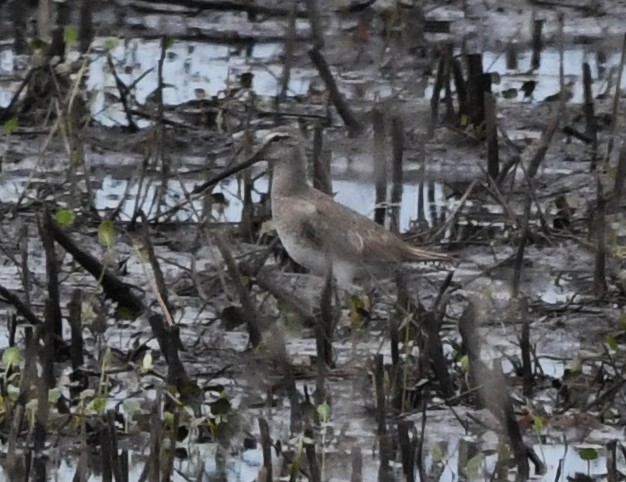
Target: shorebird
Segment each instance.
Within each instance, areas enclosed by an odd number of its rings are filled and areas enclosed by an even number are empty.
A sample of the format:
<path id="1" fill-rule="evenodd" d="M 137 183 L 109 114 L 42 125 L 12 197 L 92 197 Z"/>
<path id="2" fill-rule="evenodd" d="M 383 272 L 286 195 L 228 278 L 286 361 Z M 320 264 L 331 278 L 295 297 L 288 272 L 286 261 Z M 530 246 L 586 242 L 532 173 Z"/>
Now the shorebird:
<path id="1" fill-rule="evenodd" d="M 447 255 L 422 249 L 411 245 L 369 218 L 337 202 L 330 196 L 310 186 L 307 182 L 304 146 L 305 142 L 299 131 L 291 127 L 279 127 L 267 135 L 263 144 L 261 157 L 269 161 L 273 168 L 271 200 L 273 224 L 284 247 L 291 258 L 314 274 L 324 276 L 332 262 L 333 274 L 339 287 L 352 292 L 354 278 L 364 273 L 379 272 L 381 268 L 388 268 L 390 264 L 405 262 L 450 261 Z"/>

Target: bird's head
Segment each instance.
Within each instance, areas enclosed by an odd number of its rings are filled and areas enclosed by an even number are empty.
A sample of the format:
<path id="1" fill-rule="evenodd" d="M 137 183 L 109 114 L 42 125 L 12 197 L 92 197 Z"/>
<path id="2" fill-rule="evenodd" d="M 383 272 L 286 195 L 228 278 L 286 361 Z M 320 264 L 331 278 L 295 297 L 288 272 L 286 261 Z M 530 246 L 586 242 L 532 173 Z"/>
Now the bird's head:
<path id="1" fill-rule="evenodd" d="M 289 126 L 281 126 L 270 131 L 263 139 L 261 149 L 261 157 L 274 165 L 302 163 L 304 159 L 304 146 L 305 142 L 303 137 L 297 128 Z"/>

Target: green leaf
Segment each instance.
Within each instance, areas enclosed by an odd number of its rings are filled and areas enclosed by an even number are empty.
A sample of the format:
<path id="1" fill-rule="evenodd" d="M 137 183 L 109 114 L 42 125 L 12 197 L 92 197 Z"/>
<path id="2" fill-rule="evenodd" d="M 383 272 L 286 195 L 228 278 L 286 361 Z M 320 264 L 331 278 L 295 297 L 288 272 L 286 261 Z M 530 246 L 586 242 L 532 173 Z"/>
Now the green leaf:
<path id="1" fill-rule="evenodd" d="M 61 391 L 58 387 L 54 387 L 56 388 L 49 389 L 48 392 L 48 400 L 50 404 L 55 405 L 61 397 L 62 396 Z"/>
<path id="2" fill-rule="evenodd" d="M 590 461 L 595 460 L 598 458 L 598 452 L 596 449 L 589 447 L 586 448 L 578 449 L 578 453 L 581 459 L 586 461 Z"/>
<path id="3" fill-rule="evenodd" d="M 465 468 L 468 476 L 472 478 L 477 477 L 480 472 L 484 457 L 482 453 L 478 453 L 478 454 L 468 460 Z"/>
<path id="4" fill-rule="evenodd" d="M 608 334 L 606 338 L 606 342 L 608 346 L 611 350 L 616 350 L 618 347 L 618 343 L 614 335 L 612 334 Z"/>
<path id="5" fill-rule="evenodd" d="M 6 389 L 7 391 L 7 398 L 12 401 L 16 401 L 18 398 L 20 394 L 20 390 L 18 386 L 15 386 L 11 384 L 9 384 Z"/>
<path id="6" fill-rule="evenodd" d="M 68 226 L 70 225 L 74 222 L 75 216 L 72 210 L 61 210 L 56 213 L 56 220 L 59 225 L 64 226 Z"/>
<path id="7" fill-rule="evenodd" d="M 489 286 L 485 288 L 483 293 L 485 297 L 486 298 L 490 300 L 493 298 L 494 294 L 494 288 L 491 286 Z"/>
<path id="8" fill-rule="evenodd" d="M 106 51 L 110 51 L 115 49 L 119 44 L 119 39 L 114 37 L 108 37 L 104 42 L 104 48 Z"/>
<path id="9" fill-rule="evenodd" d="M 69 45 L 73 45 L 77 43 L 78 37 L 78 32 L 76 27 L 74 26 L 66 26 L 64 30 L 64 37 L 65 43 Z"/>
<path id="10" fill-rule="evenodd" d="M 10 135 L 16 130 L 18 126 L 18 122 L 17 118 L 13 117 L 13 118 L 8 119 L 5 124 L 5 128 L 8 135 Z"/>
<path id="11" fill-rule="evenodd" d="M 252 72 L 245 72 L 241 74 L 240 79 L 240 87 L 243 89 L 250 89 L 252 88 L 254 75 Z"/>
<path id="12" fill-rule="evenodd" d="M 40 39 L 36 38 L 35 38 L 30 41 L 29 45 L 32 51 L 33 50 L 45 50 L 49 47 L 48 43 Z"/>
<path id="13" fill-rule="evenodd" d="M 430 452 L 432 457 L 433 463 L 440 463 L 444 461 L 445 453 L 445 452 L 441 444 L 437 443 L 432 447 L 432 448 Z"/>
<path id="14" fill-rule="evenodd" d="M 568 364 L 567 367 L 572 374 L 576 374 L 581 372 L 582 368 L 582 364 L 580 359 L 578 358 L 574 358 L 576 359 L 572 359 Z"/>
<path id="15" fill-rule="evenodd" d="M 4 352 L 2 356 L 2 361 L 4 365 L 5 365 L 7 369 L 13 366 L 18 365 L 21 359 L 21 355 L 19 349 L 16 347 L 8 347 Z"/>
<path id="16" fill-rule="evenodd" d="M 102 396 L 97 396 L 93 401 L 92 407 L 95 412 L 100 414 L 105 412 L 106 404 L 106 397 Z"/>
<path id="17" fill-rule="evenodd" d="M 132 418 L 133 416 L 141 411 L 141 406 L 139 400 L 135 399 L 124 399 L 123 404 L 124 411 Z"/>
<path id="18" fill-rule="evenodd" d="M 134 319 L 133 312 L 130 308 L 126 307 L 119 307 L 116 312 L 116 314 L 120 320 L 131 321 Z"/>
<path id="19" fill-rule="evenodd" d="M 165 36 L 163 40 L 164 47 L 166 50 L 171 48 L 174 44 L 174 39 L 173 37 L 168 35 L 169 36 Z"/>
<path id="20" fill-rule="evenodd" d="M 539 431 L 543 430 L 544 426 L 544 422 L 542 417 L 535 413 L 534 414 L 533 412 L 532 417 L 533 424 L 537 431 Z"/>
<path id="21" fill-rule="evenodd" d="M 611 180 L 615 180 L 615 179 L 617 175 L 616 169 L 611 166 L 612 165 L 607 164 L 606 167 L 606 172 L 609 177 Z"/>
<path id="22" fill-rule="evenodd" d="M 108 369 L 111 365 L 113 357 L 113 356 L 112 352 L 110 348 L 107 348 L 105 352 L 103 357 L 102 366 L 103 370 Z"/>
<path id="23" fill-rule="evenodd" d="M 318 405 L 316 409 L 321 423 L 327 423 L 330 419 L 331 413 L 331 409 L 329 405 L 325 402 L 321 403 L 323 404 Z"/>
<path id="24" fill-rule="evenodd" d="M 100 243 L 105 247 L 110 248 L 113 246 L 115 238 L 115 230 L 114 223 L 108 219 L 104 219 L 101 223 L 98 229 L 98 238 Z"/>
<path id="25" fill-rule="evenodd" d="M 221 415 L 225 415 L 230 411 L 231 405 L 226 397 L 221 397 L 214 402 L 210 404 L 211 414 L 216 416 Z"/>
<path id="26" fill-rule="evenodd" d="M 165 411 L 163 414 L 163 419 L 165 428 L 169 430 L 173 428 L 174 424 L 175 418 L 173 413 L 169 411 Z"/>
<path id="27" fill-rule="evenodd" d="M 153 363 L 153 358 L 151 352 L 147 351 L 142 360 L 141 369 L 141 373 L 146 373 L 152 370 L 154 366 Z"/>
<path id="28" fill-rule="evenodd" d="M 470 368 L 470 364 L 469 357 L 466 355 L 465 355 L 459 360 L 459 364 L 462 370 L 466 373 L 468 373 Z"/>
<path id="29" fill-rule="evenodd" d="M 272 234 L 276 233 L 276 229 L 274 223 L 270 220 L 263 222 L 259 231 L 259 236 L 261 236 L 267 234 Z"/>

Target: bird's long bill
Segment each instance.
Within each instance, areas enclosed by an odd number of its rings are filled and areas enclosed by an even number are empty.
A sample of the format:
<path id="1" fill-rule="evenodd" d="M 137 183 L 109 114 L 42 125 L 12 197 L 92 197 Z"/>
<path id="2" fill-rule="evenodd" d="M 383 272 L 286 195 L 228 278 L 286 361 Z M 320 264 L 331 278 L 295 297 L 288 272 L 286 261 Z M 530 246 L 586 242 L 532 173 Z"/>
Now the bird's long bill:
<path id="1" fill-rule="evenodd" d="M 225 179 L 245 169 L 250 167 L 258 162 L 263 160 L 264 154 L 268 143 L 264 143 L 247 159 L 245 161 L 225 170 L 211 178 L 195 188 L 192 192 L 192 194 L 197 194 L 215 185 Z"/>

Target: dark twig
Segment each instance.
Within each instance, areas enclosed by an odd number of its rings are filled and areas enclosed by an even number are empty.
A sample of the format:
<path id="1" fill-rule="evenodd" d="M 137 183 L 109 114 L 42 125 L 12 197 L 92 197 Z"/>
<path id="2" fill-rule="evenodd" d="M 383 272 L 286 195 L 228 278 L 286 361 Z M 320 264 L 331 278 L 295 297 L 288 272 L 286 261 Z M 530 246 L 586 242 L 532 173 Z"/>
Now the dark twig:
<path id="1" fill-rule="evenodd" d="M 591 71 L 589 63 L 585 62 L 583 64 L 583 80 L 584 98 L 583 109 L 585 117 L 585 136 L 590 139 L 593 144 L 593 155 L 595 160 L 597 149 L 597 127 L 594 115 L 594 104 L 591 85 L 592 84 Z"/>
<path id="2" fill-rule="evenodd" d="M 488 163 L 487 172 L 490 177 L 495 180 L 498 178 L 499 170 L 499 162 L 498 143 L 496 109 L 496 104 L 495 97 L 490 93 L 484 93 L 484 106 L 486 127 L 487 147 L 487 155 Z"/>
<path id="3" fill-rule="evenodd" d="M 35 326 L 42 325 L 42 322 L 28 306 L 24 303 L 15 295 L 6 288 L 0 284 L 0 298 L 2 298 L 8 303 L 15 307 L 19 314 L 24 317 L 26 321 L 30 324 Z"/>
<path id="4" fill-rule="evenodd" d="M 521 279 L 524 255 L 527 239 L 530 219 L 531 199 L 529 194 L 526 199 L 522 228 L 519 235 L 518 247 L 514 265 L 514 274 L 512 286 L 512 297 L 516 299 L 519 295 L 519 291 Z"/>
<path id="5" fill-rule="evenodd" d="M 469 118 L 475 129 L 480 129 L 485 119 L 484 114 L 484 93 L 490 90 L 490 79 L 487 84 L 483 70 L 482 53 L 472 53 L 466 55 L 468 77 L 467 84 L 468 88 Z"/>
<path id="6" fill-rule="evenodd" d="M 258 420 L 260 432 L 260 441 L 262 450 L 263 458 L 263 465 L 265 469 L 265 482 L 272 482 L 272 461 L 271 450 L 272 446 L 268 423 L 266 419 L 261 416 Z"/>
<path id="7" fill-rule="evenodd" d="M 331 195 L 332 191 L 332 184 L 330 160 L 329 156 L 323 155 L 323 126 L 318 122 L 314 126 L 312 159 L 313 167 L 313 184 L 315 188 L 327 194 Z"/>
<path id="8" fill-rule="evenodd" d="M 614 202 L 618 205 L 622 196 L 624 188 L 624 183 L 626 179 L 626 142 L 624 142 L 620 149 L 619 157 L 613 190 Z"/>
<path id="9" fill-rule="evenodd" d="M 596 251 L 594 273 L 594 292 L 597 298 L 602 298 L 606 292 L 607 287 L 606 280 L 606 259 L 607 255 L 606 248 L 606 200 L 603 193 L 603 190 L 599 174 L 596 174 L 596 183 L 597 195 L 595 219 L 596 225 Z"/>
<path id="10" fill-rule="evenodd" d="M 532 41 L 532 45 L 531 70 L 537 70 L 540 65 L 541 52 L 543 47 L 542 33 L 544 21 L 543 19 L 533 19 Z"/>
<path id="11" fill-rule="evenodd" d="M 128 124 L 127 128 L 130 133 L 137 132 L 139 129 L 134 121 L 131 113 L 130 112 L 130 106 L 128 96 L 130 92 L 128 88 L 117 74 L 116 69 L 110 54 L 107 54 L 107 63 L 110 70 L 113 75 L 120 98 L 120 99 Z"/>
<path id="12" fill-rule="evenodd" d="M 71 339 L 70 354 L 72 369 L 70 376 L 72 383 L 70 386 L 70 395 L 72 399 L 76 399 L 84 389 L 88 388 L 89 380 L 87 376 L 80 371 L 84 362 L 82 327 L 82 293 L 80 289 L 75 289 L 69 303 L 69 321 L 71 332 Z"/>
<path id="13" fill-rule="evenodd" d="M 615 139 L 617 133 L 619 114 L 618 114 L 621 85 L 622 76 L 626 61 L 626 34 L 624 34 L 622 48 L 620 63 L 618 70 L 615 94 L 613 100 L 611 123 L 610 135 L 608 140 L 606 157 L 605 158 L 605 164 L 609 162 L 612 152 Z"/>
<path id="14" fill-rule="evenodd" d="M 392 184 L 390 200 L 391 201 L 390 220 L 390 230 L 398 234 L 400 230 L 400 205 L 402 200 L 403 186 L 403 167 L 404 145 L 404 124 L 400 116 L 393 116 L 391 124 L 392 150 Z"/>
<path id="15" fill-rule="evenodd" d="M 594 138 L 590 137 L 585 133 L 579 131 L 570 125 L 567 125 L 563 127 L 562 131 L 565 135 L 573 137 L 587 144 L 591 144 L 594 142 Z"/>
<path id="16" fill-rule="evenodd" d="M 306 456 L 309 466 L 309 482 L 322 482 L 321 473 L 317 456 L 316 452 L 315 443 L 306 443 L 304 448 Z M 309 440 L 314 440 L 314 436 L 313 431 L 310 427 L 305 430 L 305 435 Z"/>
<path id="17" fill-rule="evenodd" d="M 468 117 L 467 92 L 466 83 L 463 76 L 461 65 L 458 59 L 454 58 L 452 60 L 452 72 L 459 105 L 459 123 L 463 124 L 463 119 Z"/>
<path id="18" fill-rule="evenodd" d="M 80 248 L 76 244 L 53 220 L 50 227 L 55 240 L 85 269 L 93 276 L 100 281 L 105 295 L 129 311 L 130 315 L 136 317 L 141 313 L 147 311 L 144 303 L 130 291 L 130 287 L 115 276 L 104 270 L 104 266 L 91 254 Z M 168 364 L 168 382 L 177 388 L 183 399 L 190 403 L 195 403 L 198 392 L 197 384 L 190 379 L 179 356 L 180 343 L 178 326 L 167 324 L 161 314 L 151 313 L 148 318 L 153 333 Z"/>
<path id="19" fill-rule="evenodd" d="M 561 115 L 561 106 L 555 112 L 553 117 L 549 122 L 539 142 L 539 145 L 532 159 L 530 160 L 528 168 L 528 174 L 530 178 L 534 178 L 538 170 L 540 165 L 544 158 L 555 134 L 558 129 Z"/>
<path id="20" fill-rule="evenodd" d="M 352 447 L 352 472 L 350 482 L 363 482 L 362 465 L 362 456 L 361 449 L 357 446 Z"/>
<path id="21" fill-rule="evenodd" d="M 428 133 L 429 137 L 433 135 L 437 125 L 441 91 L 443 87 L 444 77 L 446 62 L 446 57 L 443 52 L 441 52 L 438 63 L 437 73 L 436 73 L 430 105 L 431 109 L 431 116 Z"/>
<path id="22" fill-rule="evenodd" d="M 533 375 L 531 357 L 530 330 L 530 321 L 526 310 L 521 310 L 522 322 L 522 330 L 520 338 L 520 347 L 522 362 L 523 394 L 526 398 L 531 398 L 533 391 Z M 526 308 L 526 303 L 523 303 L 523 307 Z"/>
<path id="23" fill-rule="evenodd" d="M 47 286 L 51 320 L 51 327 L 53 331 L 54 343 L 54 350 L 58 352 L 63 342 L 62 316 L 60 305 L 60 289 L 58 271 L 58 263 L 53 238 L 50 227 L 52 221 L 48 210 L 46 209 L 43 214 L 43 222 L 39 224 L 39 229 L 45 254 L 47 279 Z"/>
<path id="24" fill-rule="evenodd" d="M 309 51 L 309 56 L 316 67 L 329 92 L 332 101 L 339 114 L 347 128 L 351 137 L 356 137 L 362 132 L 362 125 L 357 119 L 340 92 L 330 70 L 328 64 L 319 49 L 314 48 Z"/>
<path id="25" fill-rule="evenodd" d="M 108 271 L 104 271 L 104 265 L 89 253 L 78 246 L 60 226 L 52 220 L 50 224 L 50 229 L 55 241 L 59 243 L 65 250 L 73 256 L 76 261 L 96 279 L 101 279 L 101 285 L 104 291 L 105 295 L 123 307 L 127 308 L 132 316 L 138 316 L 145 308 L 143 302 L 135 295 L 131 292 L 130 287 Z"/>
<path id="26" fill-rule="evenodd" d="M 41 67 L 36 67 L 29 70 L 24 79 L 20 85 L 11 99 L 8 106 L 0 110 L 0 122 L 4 122 L 9 119 L 14 115 L 14 111 L 17 104 L 20 96 L 25 87 L 29 85 L 32 78 L 34 74 L 39 72 L 42 70 Z"/>
<path id="27" fill-rule="evenodd" d="M 324 390 L 323 378 L 327 367 L 333 367 L 333 357 L 332 346 L 333 334 L 335 326 L 335 312 L 332 301 L 333 289 L 334 283 L 332 263 L 329 263 L 324 285 L 320 299 L 320 315 L 318 323 L 315 324 L 317 354 L 319 361 L 318 367 L 320 380 L 318 380 L 318 389 Z"/>
<path id="28" fill-rule="evenodd" d="M 468 389 L 471 390 L 478 386 L 477 361 L 480 361 L 481 341 L 476 325 L 476 318 L 477 310 L 474 302 L 470 300 L 467 306 L 463 312 L 459 320 L 459 330 L 462 341 L 462 351 L 468 358 L 469 363 L 468 384 Z"/>
<path id="29" fill-rule="evenodd" d="M 306 9 L 308 14 L 311 31 L 313 35 L 313 44 L 315 49 L 323 49 L 325 44 L 324 39 L 322 23 L 318 4 L 318 0 L 305 0 Z"/>
<path id="30" fill-rule="evenodd" d="M 378 480 L 384 482 L 390 480 L 390 476 L 391 468 L 389 464 L 391 459 L 391 450 L 390 441 L 387 433 L 386 420 L 386 396 L 385 392 L 383 355 L 379 354 L 374 356 L 374 379 L 376 402 L 377 433 L 379 441 L 380 462 Z"/>
<path id="31" fill-rule="evenodd" d="M 413 422 L 405 421 L 400 421 L 398 424 L 398 440 L 400 447 L 402 467 L 406 482 L 415 482 L 415 464 L 417 437 L 411 438 L 409 434 L 409 429 L 414 428 Z"/>
<path id="32" fill-rule="evenodd" d="M 150 238 L 149 226 L 144 212 L 140 209 L 139 216 L 142 222 L 143 239 L 144 245 L 153 274 L 156 286 L 157 294 L 163 304 L 165 315 L 170 323 L 172 322 L 171 317 L 174 311 L 173 307 L 169 300 L 168 292 L 163 273 L 155 253 L 153 245 Z"/>
<path id="33" fill-rule="evenodd" d="M 606 459 L 607 473 L 607 482 L 618 482 L 619 478 L 617 468 L 617 440 L 611 440 L 607 445 L 607 455 Z"/>
<path id="34" fill-rule="evenodd" d="M 198 13 L 206 11 L 230 12 L 243 12 L 253 17 L 261 15 L 271 17 L 287 17 L 290 13 L 290 8 L 277 7 L 265 5 L 261 5 L 256 2 L 244 2 L 236 0 L 177 0 L 175 4 L 179 7 L 184 7 Z M 159 4 L 154 4 L 150 2 L 135 0 L 128 2 L 121 2 L 121 6 L 128 8 L 129 6 L 139 11 L 158 12 L 164 13 L 164 11 L 158 9 Z M 308 14 L 307 11 L 298 9 L 295 14 L 299 18 L 307 18 Z M 168 9 L 165 13 L 171 13 Z"/>
<path id="35" fill-rule="evenodd" d="M 80 0 L 79 13 L 79 44 L 81 53 L 86 53 L 89 49 L 94 37 L 93 18 L 93 0 Z"/>
<path id="36" fill-rule="evenodd" d="M 285 100 L 289 87 L 295 45 L 296 29 L 296 18 L 297 0 L 291 0 L 292 4 L 290 9 L 290 13 L 288 18 L 283 51 L 283 70 L 281 76 L 281 90 L 278 97 L 280 101 Z"/>
<path id="37" fill-rule="evenodd" d="M 262 342 L 262 336 L 259 324 L 258 314 L 247 287 L 244 285 L 240 271 L 225 240 L 218 234 L 216 234 L 215 241 L 220 252 L 228 269 L 229 274 L 237 291 L 240 302 L 242 306 L 249 335 L 249 339 L 251 346 L 256 348 Z"/>
<path id="38" fill-rule="evenodd" d="M 377 105 L 372 111 L 373 143 L 373 157 L 375 188 L 375 202 L 374 219 L 376 223 L 384 226 L 385 221 L 387 194 L 387 165 L 385 149 L 385 122 L 383 110 Z"/>

